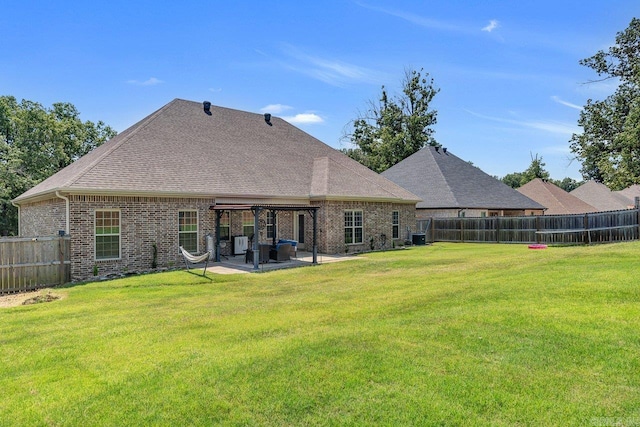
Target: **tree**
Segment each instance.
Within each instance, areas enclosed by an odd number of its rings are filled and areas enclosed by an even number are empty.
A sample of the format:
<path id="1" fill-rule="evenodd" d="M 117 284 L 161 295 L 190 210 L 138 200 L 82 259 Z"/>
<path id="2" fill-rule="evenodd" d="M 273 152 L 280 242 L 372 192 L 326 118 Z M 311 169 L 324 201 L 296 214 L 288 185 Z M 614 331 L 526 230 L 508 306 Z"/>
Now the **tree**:
<path id="1" fill-rule="evenodd" d="M 583 129 L 583 133 L 573 135 L 571 139 L 571 149 L 582 162 L 581 172 L 584 178 L 596 180 L 603 183 L 613 190 L 618 190 L 640 182 L 640 19 L 633 18 L 628 28 L 616 35 L 616 44 L 606 51 L 598 51 L 594 56 L 581 60 L 580 64 L 593 69 L 603 80 L 616 79 L 620 82 L 614 93 L 602 101 L 588 100 L 577 122 Z"/>
<path id="2" fill-rule="evenodd" d="M 504 183 L 513 188 L 518 188 L 537 178 L 549 180 L 550 176 L 549 172 L 544 169 L 545 164 L 542 160 L 541 156 L 531 154 L 531 164 L 526 170 L 520 173 L 516 172 L 506 175 L 500 180 Z"/>
<path id="3" fill-rule="evenodd" d="M 520 172 L 516 172 L 505 175 L 501 180 L 501 181 L 512 188 L 518 188 L 522 186 L 523 174 Z"/>
<path id="4" fill-rule="evenodd" d="M 355 147 L 342 150 L 345 154 L 377 172 L 382 172 L 427 145 L 438 145 L 433 136 L 434 131 L 432 126 L 436 124 L 437 111 L 429 108 L 430 103 L 439 90 L 434 88 L 432 79 L 422 70 L 414 71 L 405 70 L 405 75 L 402 84 L 402 95 L 391 98 L 383 85 L 379 103 L 371 101 L 368 111 L 355 120 L 353 133 L 347 136 Z"/>
<path id="5" fill-rule="evenodd" d="M 54 103 L 51 109 L 47 109 L 38 103 L 23 99 L 19 104 L 13 96 L 0 96 L 0 234 L 17 234 L 17 209 L 11 204 L 11 200 L 100 145 L 117 134 L 114 130 L 100 121 L 96 124 L 90 121 L 82 122 L 76 109 L 71 103 Z"/>
<path id="6" fill-rule="evenodd" d="M 523 173 L 521 186 L 537 178 L 548 180 L 550 176 L 549 172 L 544 169 L 545 164 L 542 160 L 542 156 L 538 157 L 538 153 L 534 156 L 530 152 L 531 160 L 531 164 Z"/>
<path id="7" fill-rule="evenodd" d="M 574 179 L 567 177 L 561 180 L 552 180 L 553 183 L 562 189 L 567 192 L 570 192 L 579 187 L 584 182 L 574 180 Z"/>

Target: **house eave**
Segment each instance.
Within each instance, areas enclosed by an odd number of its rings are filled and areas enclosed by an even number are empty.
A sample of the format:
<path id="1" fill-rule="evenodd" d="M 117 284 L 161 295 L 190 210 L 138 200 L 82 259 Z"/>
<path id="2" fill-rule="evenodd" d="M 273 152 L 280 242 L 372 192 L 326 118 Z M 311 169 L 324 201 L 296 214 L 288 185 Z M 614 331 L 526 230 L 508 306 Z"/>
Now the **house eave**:
<path id="1" fill-rule="evenodd" d="M 403 199 L 399 198 L 385 197 L 375 197 L 353 196 L 337 196 L 324 195 L 320 196 L 310 196 L 310 201 L 329 201 L 344 202 L 348 201 L 369 202 L 395 203 L 402 204 L 408 204 L 415 205 L 422 200 Z"/>
<path id="2" fill-rule="evenodd" d="M 177 192 L 167 191 L 154 191 L 116 190 L 85 188 L 53 188 L 42 192 L 25 197 L 19 197 L 13 200 L 14 203 L 19 204 L 32 203 L 57 198 L 56 193 L 68 196 L 82 195 L 93 196 L 143 197 L 185 198 L 198 199 L 217 199 L 232 200 L 239 203 L 252 203 L 257 200 L 263 203 L 267 202 L 276 204 L 281 203 L 291 203 L 292 201 L 296 203 L 309 204 L 310 198 L 305 196 L 244 194 L 228 193 Z"/>

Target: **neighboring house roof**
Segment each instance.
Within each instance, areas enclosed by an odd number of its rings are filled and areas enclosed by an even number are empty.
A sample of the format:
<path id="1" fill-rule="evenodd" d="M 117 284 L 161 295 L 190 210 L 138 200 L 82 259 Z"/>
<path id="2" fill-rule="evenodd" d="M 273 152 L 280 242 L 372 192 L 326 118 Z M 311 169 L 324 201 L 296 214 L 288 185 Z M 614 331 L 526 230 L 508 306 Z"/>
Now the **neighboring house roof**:
<path id="1" fill-rule="evenodd" d="M 548 209 L 544 213 L 550 215 L 559 214 L 579 214 L 593 212 L 597 211 L 597 209 L 580 199 L 574 196 L 552 183 L 542 179 L 536 178 L 516 190 L 518 191 L 531 199 L 543 205 Z"/>
<path id="2" fill-rule="evenodd" d="M 522 209 L 544 209 L 544 207 L 469 163 L 442 149 L 436 151 L 435 147 L 427 146 L 382 173 L 382 175 L 420 197 L 422 201 L 417 204 L 417 208 L 435 209 L 440 208 L 456 208 L 461 209 L 468 208 L 521 210 Z"/>
<path id="3" fill-rule="evenodd" d="M 636 184 L 635 184 L 622 190 L 614 192 L 620 194 L 628 198 L 634 203 L 635 203 L 635 199 L 636 197 L 640 197 L 640 185 Z"/>
<path id="4" fill-rule="evenodd" d="M 211 115 L 205 114 L 202 103 L 176 99 L 166 105 L 14 200 L 20 202 L 59 191 L 81 194 L 155 195 L 205 197 L 239 197 L 264 199 L 347 200 L 376 200 L 415 203 L 419 198 L 280 118 L 272 117 L 270 126 L 263 115 L 221 107 L 211 106 Z"/>
<path id="5" fill-rule="evenodd" d="M 628 209 L 633 207 L 633 200 L 619 193 L 613 192 L 603 184 L 592 180 L 590 180 L 570 192 L 570 194 L 580 199 L 596 208 L 599 211 L 606 211 Z"/>

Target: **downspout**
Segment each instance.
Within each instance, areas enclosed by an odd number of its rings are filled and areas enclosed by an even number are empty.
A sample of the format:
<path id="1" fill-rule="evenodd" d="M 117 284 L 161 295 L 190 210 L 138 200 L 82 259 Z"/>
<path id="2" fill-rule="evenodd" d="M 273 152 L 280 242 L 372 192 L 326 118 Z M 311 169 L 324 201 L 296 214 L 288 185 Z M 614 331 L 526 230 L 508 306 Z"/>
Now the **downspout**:
<path id="1" fill-rule="evenodd" d="M 66 211 L 65 220 L 65 234 L 68 235 L 70 234 L 70 202 L 68 198 L 69 197 L 62 196 L 58 190 L 57 189 L 55 195 L 59 198 L 64 200 L 65 202 L 65 213 Z"/>
<path id="2" fill-rule="evenodd" d="M 19 236 L 21 235 L 20 220 L 20 205 L 17 204 L 13 202 L 13 200 L 12 199 L 11 204 L 18 209 L 18 214 L 17 216 L 18 220 L 18 224 L 17 235 Z"/>

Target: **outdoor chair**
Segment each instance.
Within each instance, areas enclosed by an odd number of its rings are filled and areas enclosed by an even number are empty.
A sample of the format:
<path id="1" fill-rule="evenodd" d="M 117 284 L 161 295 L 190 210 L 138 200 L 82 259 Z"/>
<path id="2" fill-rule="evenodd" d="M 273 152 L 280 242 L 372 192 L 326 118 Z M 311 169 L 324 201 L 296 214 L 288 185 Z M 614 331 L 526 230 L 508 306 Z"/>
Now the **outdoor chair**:
<path id="1" fill-rule="evenodd" d="M 270 254 L 269 258 L 278 262 L 286 261 L 290 261 L 290 254 L 292 245 L 289 243 L 279 243 L 274 247 L 270 250 Z"/>

